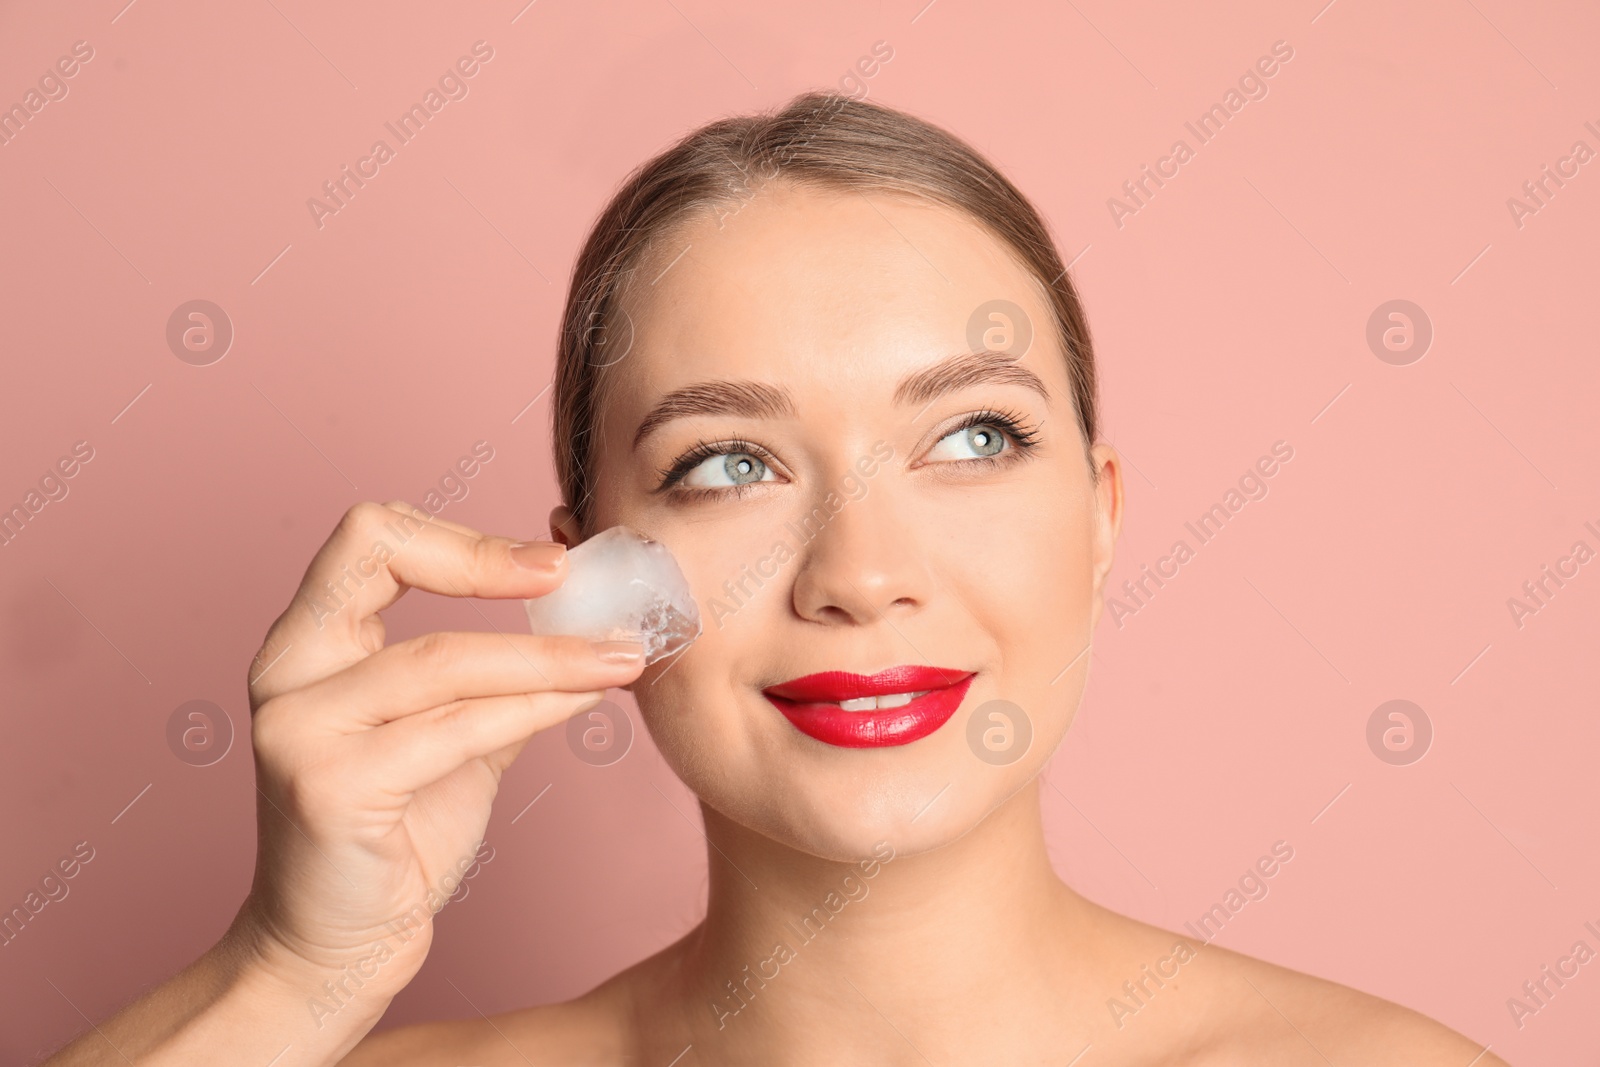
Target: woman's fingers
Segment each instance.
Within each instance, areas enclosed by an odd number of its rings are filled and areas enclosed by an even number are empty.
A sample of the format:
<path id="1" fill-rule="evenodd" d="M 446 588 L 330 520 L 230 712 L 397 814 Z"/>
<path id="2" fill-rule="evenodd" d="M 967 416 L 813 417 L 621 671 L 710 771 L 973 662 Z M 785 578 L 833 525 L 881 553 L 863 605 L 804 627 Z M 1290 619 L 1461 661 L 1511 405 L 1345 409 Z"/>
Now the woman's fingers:
<path id="1" fill-rule="evenodd" d="M 570 636 L 472 632 L 432 632 L 384 648 L 330 676 L 303 687 L 279 702 L 289 705 L 278 714 L 315 716 L 315 726 L 334 733 L 352 733 L 460 701 L 487 697 L 555 691 L 582 693 L 628 684 L 643 671 L 642 647 L 636 642 L 623 643 L 624 649 L 638 652 L 631 659 L 603 660 L 589 640 Z"/>
<path id="2" fill-rule="evenodd" d="M 386 502 L 383 506 L 417 518 L 452 531 L 475 537 L 482 537 L 482 532 L 470 526 L 429 514 L 425 510 L 406 501 L 395 500 Z"/>
<path id="3" fill-rule="evenodd" d="M 471 698 L 392 722 L 361 737 L 361 762 L 385 788 L 400 793 L 416 792 L 446 776 L 473 759 L 489 758 L 497 776 L 532 735 L 597 705 L 605 696 L 604 688 L 589 692 L 554 691 Z"/>
<path id="4" fill-rule="evenodd" d="M 513 539 L 488 535 L 456 523 L 439 520 L 401 501 L 382 504 L 364 502 L 351 506 L 310 564 L 290 606 L 276 620 L 250 669 L 250 690 L 255 705 L 343 670 L 382 647 L 383 630 L 375 615 L 413 587 L 451 596 L 525 598 L 543 595 L 558 586 L 565 576 L 564 550 L 559 545 L 512 552 Z"/>
<path id="5" fill-rule="evenodd" d="M 540 595 L 558 586 L 565 573 L 565 549 L 552 543 L 530 555 L 546 557 L 545 566 L 529 566 L 537 561 L 527 553 L 511 554 L 512 539 L 489 535 L 455 523 L 440 520 L 398 501 L 383 505 L 362 502 L 349 509 L 309 567 L 297 595 L 306 603 L 289 636 L 320 636 L 348 634 L 359 620 L 390 606 L 410 587 L 458 597 L 528 597 Z"/>

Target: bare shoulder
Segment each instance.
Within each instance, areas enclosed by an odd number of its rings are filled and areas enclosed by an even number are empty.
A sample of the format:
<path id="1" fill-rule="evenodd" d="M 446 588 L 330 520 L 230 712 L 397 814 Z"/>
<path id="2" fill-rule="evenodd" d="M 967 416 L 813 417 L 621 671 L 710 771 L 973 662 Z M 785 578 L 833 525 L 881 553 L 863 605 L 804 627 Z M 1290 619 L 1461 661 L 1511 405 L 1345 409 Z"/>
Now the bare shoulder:
<path id="1" fill-rule="evenodd" d="M 368 1035 L 340 1063 L 341 1067 L 458 1067 L 461 1063 L 488 1067 L 523 1067 L 530 1062 L 570 1067 L 619 1063 L 623 1051 L 616 1017 L 607 1005 L 586 995 L 575 1000 L 526 1008 L 492 1016 L 455 1020 L 442 1020 L 397 1027 Z"/>
<path id="2" fill-rule="evenodd" d="M 459 1067 L 462 1063 L 485 1067 L 525 1067 L 532 1062 L 551 1067 L 596 1067 L 630 1061 L 637 1036 L 638 989 L 656 987 L 670 970 L 681 940 L 628 967 L 577 998 L 488 1016 L 413 1024 L 370 1034 L 340 1062 L 341 1067 Z"/>
<path id="3" fill-rule="evenodd" d="M 1380 1067 L 1510 1067 L 1504 1060 L 1485 1047 L 1422 1013 L 1357 989 L 1213 946 L 1206 946 L 1201 951 L 1214 954 L 1221 985 L 1238 989 L 1236 1041 L 1217 1061 L 1234 1063 L 1239 1052 L 1262 1056 L 1261 1063 L 1357 1063 Z"/>
<path id="4" fill-rule="evenodd" d="M 1504 1060 L 1482 1045 L 1413 1009 L 1339 983 L 1287 968 L 1094 906 L 1112 973 L 1128 978 L 1111 990 L 1094 1044 L 1101 1061 L 1155 1066 L 1181 1063 L 1187 1067 L 1237 1067 L 1242 1064 L 1271 1064 L 1275 1067 L 1325 1067 L 1330 1063 L 1358 1063 L 1366 1067 L 1509 1067 Z"/>

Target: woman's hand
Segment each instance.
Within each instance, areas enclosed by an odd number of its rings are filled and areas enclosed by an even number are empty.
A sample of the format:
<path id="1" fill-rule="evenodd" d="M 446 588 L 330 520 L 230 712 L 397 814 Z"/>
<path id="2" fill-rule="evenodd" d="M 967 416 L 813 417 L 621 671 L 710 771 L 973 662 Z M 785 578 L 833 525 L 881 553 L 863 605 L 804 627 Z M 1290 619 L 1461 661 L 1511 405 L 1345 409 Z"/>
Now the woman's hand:
<path id="1" fill-rule="evenodd" d="M 643 671 L 642 648 L 633 642 L 619 647 L 630 654 L 607 660 L 586 639 L 486 632 L 435 632 L 385 647 L 381 611 L 413 587 L 456 597 L 526 598 L 550 592 L 565 578 L 564 548 L 537 541 L 521 547 L 395 502 L 352 506 L 310 564 L 294 600 L 273 624 L 249 672 L 258 787 L 258 854 L 253 887 L 235 922 L 235 936 L 291 980 L 313 983 L 306 993 L 337 1009 L 341 995 L 326 993 L 320 981 L 350 968 L 362 1002 L 384 1004 L 415 975 L 431 944 L 432 916 L 452 894 L 480 846 L 501 775 L 532 734 L 597 704 L 608 687 L 627 685 Z"/>
<path id="2" fill-rule="evenodd" d="M 564 549 L 536 542 L 521 548 L 398 502 L 351 507 L 313 560 L 290 607 L 274 622 L 249 674 L 258 793 L 258 852 L 253 887 L 225 936 L 186 969 L 79 1036 L 46 1062 L 53 1067 L 130 1063 L 259 1065 L 279 1062 L 337 1064 L 377 1022 L 393 997 L 416 974 L 431 944 L 432 916 L 452 894 L 478 850 L 501 775 L 532 734 L 600 701 L 608 687 L 627 685 L 643 671 L 642 647 L 632 642 L 608 649 L 580 638 L 491 633 L 434 633 L 386 647 L 380 611 L 413 587 L 461 597 L 527 598 L 548 593 L 565 579 Z"/>

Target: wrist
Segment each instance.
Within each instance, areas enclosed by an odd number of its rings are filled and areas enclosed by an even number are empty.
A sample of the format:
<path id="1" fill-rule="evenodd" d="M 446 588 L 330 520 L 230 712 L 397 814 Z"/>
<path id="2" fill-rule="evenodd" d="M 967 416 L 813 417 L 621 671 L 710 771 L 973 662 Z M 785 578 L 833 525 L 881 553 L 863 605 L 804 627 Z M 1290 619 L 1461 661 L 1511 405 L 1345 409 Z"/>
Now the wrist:
<path id="1" fill-rule="evenodd" d="M 414 974 L 427 950 L 425 944 L 399 945 L 394 937 L 376 937 L 370 945 L 343 952 L 300 952 L 270 929 L 270 925 L 248 911 L 248 905 L 213 951 L 245 993 L 281 1011 L 297 1004 L 303 1017 L 320 1030 L 335 1016 L 375 1023 Z"/>
<path id="2" fill-rule="evenodd" d="M 308 1067 L 338 1064 L 375 1025 L 404 981 L 397 966 L 389 968 L 388 983 L 364 982 L 361 989 L 335 969 L 319 968 L 284 951 L 243 910 L 223 938 L 183 970 L 57 1052 L 48 1062 L 62 1066 L 136 1061 L 151 1066 L 203 1063 L 224 1067 L 256 1067 L 277 1061 Z"/>
<path id="3" fill-rule="evenodd" d="M 292 952 L 242 914 L 232 927 L 195 965 L 207 990 L 183 1025 L 170 1032 L 151 1053 L 150 1063 L 266 1064 L 278 1058 L 304 1067 L 337 1065 L 367 1034 L 387 1010 L 394 993 L 374 981 L 357 988 L 349 975 L 312 963 Z"/>

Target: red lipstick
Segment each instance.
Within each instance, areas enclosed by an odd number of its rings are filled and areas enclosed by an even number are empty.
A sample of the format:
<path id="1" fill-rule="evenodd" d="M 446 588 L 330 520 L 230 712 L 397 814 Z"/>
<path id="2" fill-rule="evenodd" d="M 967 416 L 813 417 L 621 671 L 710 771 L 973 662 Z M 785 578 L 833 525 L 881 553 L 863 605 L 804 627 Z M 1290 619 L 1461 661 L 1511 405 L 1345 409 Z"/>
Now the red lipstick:
<path id="1" fill-rule="evenodd" d="M 961 705 L 975 672 L 916 665 L 901 665 L 868 676 L 835 670 L 804 676 L 763 690 L 763 695 L 800 731 L 818 740 L 841 747 L 874 747 L 906 744 L 932 733 L 947 721 Z M 886 697 L 894 706 L 862 710 L 845 710 L 839 702 L 861 700 L 868 697 Z M 902 704 L 899 694 L 921 693 Z"/>

